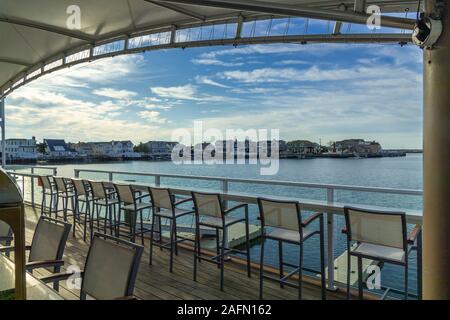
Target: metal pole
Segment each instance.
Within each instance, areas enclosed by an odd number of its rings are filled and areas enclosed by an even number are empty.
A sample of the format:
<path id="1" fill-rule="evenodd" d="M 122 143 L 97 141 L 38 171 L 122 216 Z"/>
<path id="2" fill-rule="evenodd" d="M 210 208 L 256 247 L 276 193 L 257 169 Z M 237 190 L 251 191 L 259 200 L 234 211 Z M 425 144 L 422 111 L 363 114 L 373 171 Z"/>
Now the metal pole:
<path id="1" fill-rule="evenodd" d="M 450 1 L 439 1 L 443 8 L 442 17 L 442 34 L 432 49 L 424 49 L 423 55 L 424 63 L 424 99 L 423 122 L 423 177 L 424 181 L 423 240 L 423 299 L 450 299 L 450 179 L 450 172 L 449 168 L 450 160 L 450 69 Z M 426 15 L 433 11 L 437 0 L 426 2 Z"/>
<path id="2" fill-rule="evenodd" d="M 1 99 L 0 100 L 0 112 L 1 124 L 2 144 L 2 150 L 1 148 L 2 154 L 2 162 L 1 164 L 4 169 L 6 165 L 6 150 L 5 131 L 5 107 L 4 98 L 3 98 Z"/>
<path id="3" fill-rule="evenodd" d="M 334 283 L 334 214 L 331 213 L 327 213 L 327 251 L 328 281 L 327 286 L 328 290 L 336 290 Z M 327 202 L 334 202 L 334 188 L 327 188 Z"/>
<path id="4" fill-rule="evenodd" d="M 31 206 L 34 207 L 34 178 L 32 175 L 31 180 Z M 32 166 L 31 171 L 31 173 L 34 174 L 34 169 Z"/>

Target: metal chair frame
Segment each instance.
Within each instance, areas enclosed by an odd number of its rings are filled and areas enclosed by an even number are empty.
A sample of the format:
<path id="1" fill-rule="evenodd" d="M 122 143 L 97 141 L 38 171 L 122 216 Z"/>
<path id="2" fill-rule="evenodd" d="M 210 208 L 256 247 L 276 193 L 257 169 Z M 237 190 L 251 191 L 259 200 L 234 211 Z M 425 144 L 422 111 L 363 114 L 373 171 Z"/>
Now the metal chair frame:
<path id="1" fill-rule="evenodd" d="M 97 181 L 87 180 L 89 184 L 91 192 L 92 208 L 90 223 L 90 228 L 91 240 L 94 234 L 94 229 L 99 231 L 101 230 L 105 235 L 107 232 L 108 227 L 111 235 L 117 234 L 116 206 L 118 204 L 118 200 L 114 198 L 116 196 L 116 192 L 111 189 L 105 182 Z M 101 184 L 105 197 L 96 197 L 93 185 L 96 183 Z M 101 209 L 103 207 L 106 209 L 105 216 L 101 218 Z M 98 224 L 95 226 L 94 224 Z"/>
<path id="2" fill-rule="evenodd" d="M 243 203 L 227 209 L 224 206 L 224 201 L 219 193 L 190 192 L 194 203 L 196 224 L 195 244 L 194 253 L 194 281 L 197 281 L 197 262 L 205 261 L 217 264 L 218 268 L 220 268 L 220 290 L 223 291 L 224 283 L 224 265 L 227 255 L 231 253 L 241 254 L 246 256 L 247 264 L 247 276 L 251 278 L 250 247 L 249 222 L 248 211 L 248 204 Z M 217 197 L 221 215 L 222 225 L 220 226 L 210 224 L 201 221 L 201 214 L 199 213 L 197 197 L 203 195 Z M 245 222 L 245 228 L 246 239 L 245 243 L 246 251 L 229 248 L 226 239 L 228 227 L 241 222 Z M 216 256 L 206 258 L 201 255 L 200 232 L 200 226 L 204 226 L 215 229 L 216 233 Z M 241 208 L 244 208 L 244 217 L 234 219 L 230 222 L 226 222 L 227 215 Z M 223 234 L 220 240 L 220 231 Z"/>
<path id="3" fill-rule="evenodd" d="M 324 241 L 324 221 L 322 213 L 315 213 L 303 221 L 301 213 L 300 203 L 298 202 L 276 200 L 265 198 L 259 198 L 257 199 L 260 212 L 260 216 L 262 235 L 261 244 L 260 267 L 260 287 L 259 298 L 263 300 L 263 279 L 275 281 L 280 283 L 280 287 L 283 287 L 284 285 L 298 289 L 298 298 L 302 300 L 302 291 L 303 271 L 319 273 L 321 278 L 321 296 L 322 300 L 326 300 L 326 285 Z M 264 210 L 262 201 L 265 201 L 275 203 L 294 204 L 297 211 L 297 216 L 299 237 L 300 241 L 291 241 L 270 236 L 270 234 L 266 234 L 266 229 L 264 217 Z M 278 241 L 279 257 L 279 278 L 264 275 L 264 260 L 265 240 L 268 239 Z M 304 246 L 304 242 L 311 238 L 313 235 L 319 235 L 320 240 L 320 271 L 314 270 L 310 268 L 305 268 L 303 260 Z M 296 265 L 284 262 L 283 257 L 282 246 L 284 242 L 293 244 L 299 246 L 299 264 Z M 319 218 L 319 229 L 312 232 L 305 237 L 303 235 L 303 230 Z M 290 278 L 298 272 L 298 283 L 295 284 L 287 280 Z M 284 276 L 284 266 L 295 268 Z"/>

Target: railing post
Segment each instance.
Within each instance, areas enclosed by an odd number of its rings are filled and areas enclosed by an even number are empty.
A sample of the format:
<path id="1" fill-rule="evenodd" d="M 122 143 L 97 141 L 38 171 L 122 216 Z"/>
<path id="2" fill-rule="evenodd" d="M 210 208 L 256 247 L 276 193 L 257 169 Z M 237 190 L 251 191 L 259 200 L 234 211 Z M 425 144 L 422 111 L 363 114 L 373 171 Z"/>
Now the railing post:
<path id="1" fill-rule="evenodd" d="M 221 182 L 222 184 L 222 193 L 224 194 L 228 193 L 228 181 L 227 179 L 223 179 Z M 223 204 L 226 209 L 228 206 L 228 202 L 227 200 L 223 200 Z"/>
<path id="2" fill-rule="evenodd" d="M 32 175 L 31 180 L 31 206 L 34 207 L 34 178 Z M 34 174 L 34 169 L 32 166 L 31 170 L 31 174 Z"/>
<path id="3" fill-rule="evenodd" d="M 336 290 L 334 283 L 334 214 L 330 213 L 327 213 L 327 255 L 328 277 L 328 282 L 327 284 L 328 290 Z M 327 202 L 334 202 L 334 188 L 327 188 Z"/>
<path id="4" fill-rule="evenodd" d="M 79 178 L 80 174 L 80 170 L 78 169 L 74 169 L 74 174 L 75 178 Z"/>
<path id="5" fill-rule="evenodd" d="M 113 172 L 109 172 L 108 174 L 108 178 L 111 183 L 113 180 Z"/>
<path id="6" fill-rule="evenodd" d="M 160 186 L 160 178 L 162 178 L 158 175 L 155 175 L 155 186 L 158 187 Z"/>
<path id="7" fill-rule="evenodd" d="M 57 176 L 57 168 L 55 168 L 57 167 L 53 168 L 53 176 Z"/>

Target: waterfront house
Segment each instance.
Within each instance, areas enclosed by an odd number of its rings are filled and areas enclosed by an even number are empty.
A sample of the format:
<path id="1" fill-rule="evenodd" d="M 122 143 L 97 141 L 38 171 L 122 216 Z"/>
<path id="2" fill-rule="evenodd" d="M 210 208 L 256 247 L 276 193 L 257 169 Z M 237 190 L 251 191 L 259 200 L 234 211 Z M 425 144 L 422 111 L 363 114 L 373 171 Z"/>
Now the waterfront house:
<path id="1" fill-rule="evenodd" d="M 63 139 L 44 139 L 45 148 L 45 152 L 48 157 L 52 159 L 60 159 L 77 158 L 79 157 L 79 153 L 74 149 L 69 146 Z"/>
<path id="2" fill-rule="evenodd" d="M 334 147 L 336 152 L 346 154 L 352 154 L 360 156 L 371 156 L 380 154 L 382 150 L 381 146 L 378 142 L 374 141 L 366 141 L 363 139 L 346 139 L 341 141 L 336 141 Z"/>
<path id="3" fill-rule="evenodd" d="M 111 141 L 113 155 L 114 157 L 131 158 L 140 158 L 140 154 L 136 152 L 134 152 L 134 144 L 129 140 L 125 140 L 127 141 Z"/>
<path id="4" fill-rule="evenodd" d="M 98 142 L 79 142 L 73 146 L 79 153 L 87 156 L 93 158 L 103 159 L 114 158 L 139 158 L 140 154 L 134 151 L 134 145 L 131 141 L 127 140 L 125 141 L 120 141 Z"/>
<path id="5" fill-rule="evenodd" d="M 31 161 L 36 160 L 38 155 L 37 152 L 36 140 L 34 136 L 30 139 L 15 138 L 5 139 L 5 151 L 6 157 L 8 161 L 12 161 L 31 160 Z M 0 140 L 0 151 L 2 147 L 2 142 Z"/>
<path id="6" fill-rule="evenodd" d="M 316 154 L 320 153 L 320 145 L 316 143 L 306 140 L 295 140 L 293 141 L 289 141 L 287 144 L 287 152 L 291 154 L 301 154 L 305 155 L 310 154 Z"/>
<path id="7" fill-rule="evenodd" d="M 144 145 L 147 151 L 148 156 L 149 156 L 155 159 L 170 158 L 173 148 L 178 144 L 177 142 L 159 141 L 149 141 L 144 144 Z"/>

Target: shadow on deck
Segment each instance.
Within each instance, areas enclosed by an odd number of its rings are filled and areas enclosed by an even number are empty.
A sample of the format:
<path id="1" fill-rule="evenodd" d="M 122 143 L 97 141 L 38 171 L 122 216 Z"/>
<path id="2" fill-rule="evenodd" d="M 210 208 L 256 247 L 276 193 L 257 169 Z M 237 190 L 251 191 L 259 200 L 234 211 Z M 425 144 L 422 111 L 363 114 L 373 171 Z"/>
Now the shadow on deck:
<path id="1" fill-rule="evenodd" d="M 220 272 L 215 265 L 205 262 L 199 264 L 197 283 L 193 281 L 193 252 L 186 248 L 180 248 L 178 256 L 174 256 L 174 273 L 169 273 L 169 251 L 161 251 L 157 248 L 154 248 L 153 265 L 148 265 L 148 250 L 149 244 L 147 239 L 136 281 L 134 295 L 140 299 L 169 299 L 173 300 L 196 299 L 224 299 L 237 300 L 258 299 L 259 281 L 259 274 L 257 269 L 253 269 L 251 278 L 247 277 L 244 267 L 233 261 L 225 264 L 225 280 L 223 293 L 219 288 Z M 83 241 L 81 228 L 77 228 L 76 237 L 72 237 L 72 233 L 70 234 L 64 254 L 65 265 L 61 271 L 65 271 L 68 266 L 76 265 L 82 270 L 89 245 Z M 297 289 L 287 287 L 281 288 L 276 282 L 264 281 L 264 299 L 297 299 Z M 30 245 L 36 223 L 41 211 L 26 206 L 26 243 Z M 320 287 L 306 281 L 303 287 L 303 299 L 320 299 Z M 61 282 L 60 293 L 65 299 L 78 299 L 79 293 L 77 289 L 69 289 L 65 282 Z M 337 292 L 328 292 L 327 299 L 345 299 L 345 294 Z M 33 273 L 37 276 L 49 275 L 48 271 L 40 269 Z"/>

